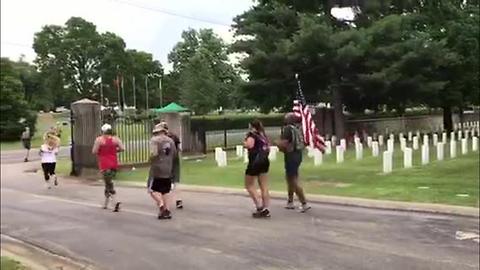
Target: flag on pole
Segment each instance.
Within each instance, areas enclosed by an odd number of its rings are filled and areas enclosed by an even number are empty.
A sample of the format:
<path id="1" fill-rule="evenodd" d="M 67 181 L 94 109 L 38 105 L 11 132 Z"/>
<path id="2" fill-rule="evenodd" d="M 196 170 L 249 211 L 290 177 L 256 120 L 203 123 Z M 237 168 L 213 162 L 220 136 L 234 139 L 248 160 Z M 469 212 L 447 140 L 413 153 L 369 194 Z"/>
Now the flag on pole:
<path id="1" fill-rule="evenodd" d="M 318 130 L 312 117 L 309 106 L 306 103 L 305 97 L 304 97 L 300 81 L 298 78 L 298 74 L 296 74 L 297 85 L 297 89 L 296 98 L 293 103 L 293 112 L 297 117 L 301 118 L 302 125 L 302 129 L 304 140 L 305 145 L 309 145 L 322 151 L 324 151 L 325 147 L 325 143 L 323 139 L 320 135 Z"/>

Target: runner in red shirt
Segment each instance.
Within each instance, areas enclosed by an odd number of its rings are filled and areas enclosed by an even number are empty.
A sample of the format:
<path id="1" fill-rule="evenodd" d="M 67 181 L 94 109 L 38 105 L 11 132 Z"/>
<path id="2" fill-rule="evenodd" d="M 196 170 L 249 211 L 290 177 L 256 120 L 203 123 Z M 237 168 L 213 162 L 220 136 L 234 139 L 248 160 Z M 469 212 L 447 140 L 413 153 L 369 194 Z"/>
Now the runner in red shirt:
<path id="1" fill-rule="evenodd" d="M 107 209 L 110 200 L 114 206 L 114 212 L 118 212 L 120 208 L 120 202 L 115 200 L 115 196 L 116 192 L 114 188 L 113 179 L 115 175 L 118 168 L 118 162 L 117 153 L 125 150 L 123 144 L 119 138 L 113 135 L 112 127 L 108 124 L 104 124 L 101 129 L 103 134 L 96 139 L 92 150 L 93 154 L 97 155 L 98 164 L 104 180 L 105 186 L 105 198 L 104 209 Z"/>

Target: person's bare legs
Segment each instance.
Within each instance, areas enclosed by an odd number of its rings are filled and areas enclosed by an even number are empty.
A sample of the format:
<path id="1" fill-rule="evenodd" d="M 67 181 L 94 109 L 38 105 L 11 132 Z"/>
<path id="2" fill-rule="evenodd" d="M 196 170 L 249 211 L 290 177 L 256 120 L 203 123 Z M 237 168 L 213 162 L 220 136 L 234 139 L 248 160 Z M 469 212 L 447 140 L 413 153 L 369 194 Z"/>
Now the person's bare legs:
<path id="1" fill-rule="evenodd" d="M 255 177 L 253 176 L 245 175 L 245 187 L 247 191 L 252 199 L 258 211 L 261 207 L 258 200 L 258 194 L 257 190 L 255 186 Z"/>
<path id="2" fill-rule="evenodd" d="M 159 208 L 160 208 L 164 205 L 161 194 L 157 192 L 150 192 L 150 195 L 152 198 L 156 203 Z"/>
<path id="3" fill-rule="evenodd" d="M 24 159 L 25 162 L 28 162 L 29 157 L 30 149 L 27 149 L 25 158 Z"/>
<path id="4" fill-rule="evenodd" d="M 268 175 L 266 174 L 262 174 L 258 177 L 258 181 L 261 192 L 262 202 L 262 208 L 267 208 L 269 207 L 270 199 L 268 185 Z"/>

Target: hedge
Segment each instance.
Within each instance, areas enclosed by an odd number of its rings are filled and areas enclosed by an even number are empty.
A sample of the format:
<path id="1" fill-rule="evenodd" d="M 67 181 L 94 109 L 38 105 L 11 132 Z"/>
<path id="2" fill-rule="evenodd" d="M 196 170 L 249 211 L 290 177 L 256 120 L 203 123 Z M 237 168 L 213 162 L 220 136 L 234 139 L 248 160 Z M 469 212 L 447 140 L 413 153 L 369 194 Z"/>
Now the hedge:
<path id="1" fill-rule="evenodd" d="M 273 114 L 265 115 L 259 114 L 257 115 L 229 115 L 207 116 L 193 116 L 191 119 L 191 129 L 194 130 L 212 131 L 213 130 L 247 129 L 250 122 L 256 119 L 260 120 L 264 126 L 282 126 L 284 117 L 284 114 Z"/>

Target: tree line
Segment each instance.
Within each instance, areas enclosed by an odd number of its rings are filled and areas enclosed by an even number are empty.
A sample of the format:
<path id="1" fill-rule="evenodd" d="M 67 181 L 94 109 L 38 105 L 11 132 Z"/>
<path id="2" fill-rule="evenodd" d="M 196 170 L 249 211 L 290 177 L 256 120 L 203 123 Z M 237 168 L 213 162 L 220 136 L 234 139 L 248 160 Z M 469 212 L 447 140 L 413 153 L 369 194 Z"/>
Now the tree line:
<path id="1" fill-rule="evenodd" d="M 233 28 L 236 42 L 228 45 L 210 29 L 186 30 L 168 56 L 172 71 L 165 75 L 162 64 L 146 52 L 128 49 L 123 39 L 112 32 L 99 33 L 94 24 L 78 17 L 72 17 L 63 25 L 47 25 L 35 34 L 33 48 L 37 55 L 33 64 L 2 58 L 2 67 L 10 66 L 15 71 L 4 76 L 2 68 L 2 96 L 16 93 L 9 98 L 22 100 L 30 110 L 50 110 L 59 106 L 68 106 L 72 101 L 85 97 L 101 101 L 105 105 L 135 105 L 140 110 L 147 110 L 147 94 L 149 102 L 148 107 L 158 107 L 176 100 L 199 114 L 204 114 L 219 108 L 260 108 L 264 113 L 276 108 L 290 110 L 296 88 L 295 73 L 300 74 L 305 96 L 310 103 L 328 102 L 334 105 L 337 121 L 342 121 L 344 109 L 353 113 L 361 113 L 366 109 L 378 112 L 395 112 L 401 116 L 407 108 L 418 107 L 443 108 L 445 129 L 452 129 L 452 113 L 462 113 L 465 107 L 479 104 L 479 0 L 393 0 L 345 1 L 257 0 L 251 8 L 234 18 Z M 336 17 L 332 9 L 353 6 L 354 18 L 346 19 Z M 240 53 L 243 57 L 239 64 L 232 64 L 228 57 L 232 53 Z"/>

